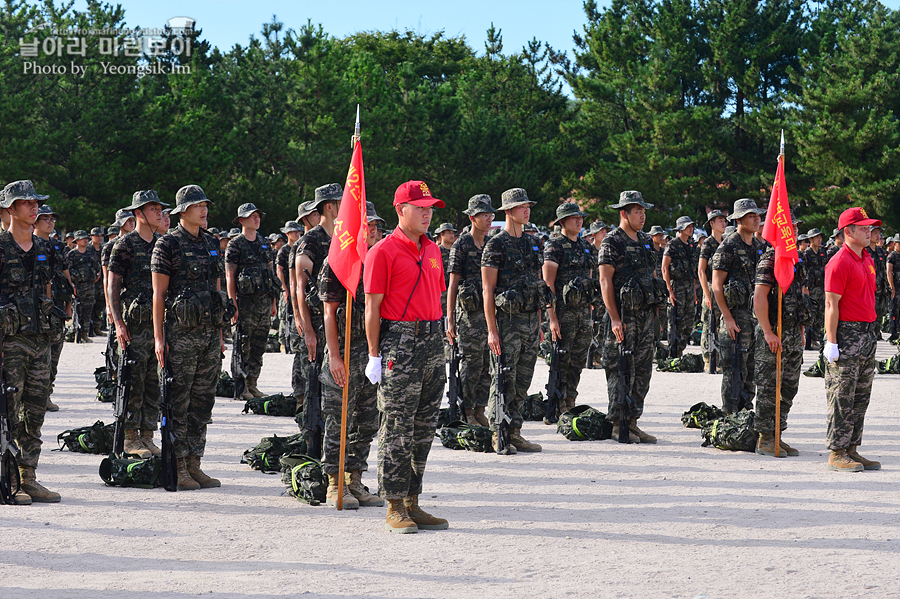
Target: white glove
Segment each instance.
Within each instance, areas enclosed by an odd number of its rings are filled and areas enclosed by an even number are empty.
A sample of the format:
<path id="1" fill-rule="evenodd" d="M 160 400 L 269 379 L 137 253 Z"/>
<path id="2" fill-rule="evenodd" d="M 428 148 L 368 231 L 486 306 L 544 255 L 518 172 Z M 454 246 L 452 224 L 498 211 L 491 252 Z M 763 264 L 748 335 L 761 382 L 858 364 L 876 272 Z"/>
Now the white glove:
<path id="1" fill-rule="evenodd" d="M 823 351 L 823 355 L 828 362 L 831 363 L 835 362 L 840 356 L 838 345 L 835 343 L 827 342 L 826 340 L 825 346 Z"/>
<path id="2" fill-rule="evenodd" d="M 382 356 L 371 356 L 370 354 L 365 370 L 365 374 L 372 384 L 377 384 L 381 382 L 382 374 Z"/>

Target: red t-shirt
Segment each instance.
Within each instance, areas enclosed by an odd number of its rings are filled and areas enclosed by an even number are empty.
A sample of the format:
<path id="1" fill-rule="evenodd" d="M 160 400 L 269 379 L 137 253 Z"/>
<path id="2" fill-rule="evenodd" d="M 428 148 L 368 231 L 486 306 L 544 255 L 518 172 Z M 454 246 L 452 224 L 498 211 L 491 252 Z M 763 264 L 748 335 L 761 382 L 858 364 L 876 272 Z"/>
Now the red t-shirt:
<path id="1" fill-rule="evenodd" d="M 395 321 L 434 321 L 442 318 L 441 294 L 446 288 L 440 248 L 425 236 L 421 236 L 421 250 L 397 227 L 393 233 L 373 246 L 366 254 L 364 277 L 365 293 L 384 295 L 380 310 L 382 318 Z"/>
<path id="2" fill-rule="evenodd" d="M 845 243 L 833 258 L 827 263 L 825 273 L 825 291 L 840 295 L 839 308 L 839 321 L 874 322 L 876 318 L 875 305 L 875 290 L 876 290 L 874 261 L 866 250 L 859 256 Z"/>

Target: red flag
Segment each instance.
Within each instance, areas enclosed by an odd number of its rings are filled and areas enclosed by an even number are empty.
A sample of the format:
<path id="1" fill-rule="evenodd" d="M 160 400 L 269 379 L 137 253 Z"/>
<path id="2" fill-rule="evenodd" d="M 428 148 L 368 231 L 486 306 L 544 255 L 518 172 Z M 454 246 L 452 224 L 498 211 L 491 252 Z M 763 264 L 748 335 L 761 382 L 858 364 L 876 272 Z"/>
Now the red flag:
<path id="1" fill-rule="evenodd" d="M 776 177 L 767 211 L 766 222 L 764 226 L 763 237 L 775 248 L 775 260 L 774 275 L 781 289 L 782 295 L 786 292 L 794 278 L 794 266 L 799 260 L 795 233 L 789 205 L 784 176 L 783 154 L 779 158 Z"/>
<path id="2" fill-rule="evenodd" d="M 363 163 L 361 143 L 357 141 L 355 145 L 339 211 L 329 249 L 328 262 L 337 277 L 350 292 L 355 295 L 361 272 L 361 266 L 366 254 L 368 231 Z"/>

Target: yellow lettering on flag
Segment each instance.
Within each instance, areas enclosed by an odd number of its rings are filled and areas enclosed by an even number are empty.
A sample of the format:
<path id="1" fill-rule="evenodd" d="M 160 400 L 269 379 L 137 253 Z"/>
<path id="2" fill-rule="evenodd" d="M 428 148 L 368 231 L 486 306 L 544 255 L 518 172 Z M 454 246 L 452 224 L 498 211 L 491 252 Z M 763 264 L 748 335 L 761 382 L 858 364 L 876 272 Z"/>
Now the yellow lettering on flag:
<path id="1" fill-rule="evenodd" d="M 338 236 L 340 243 L 341 250 L 343 250 L 354 242 L 354 238 L 349 232 L 345 231 Z"/>
<path id="2" fill-rule="evenodd" d="M 335 231 L 338 232 L 342 231 L 343 227 L 343 219 L 337 219 L 333 222 L 335 222 Z"/>

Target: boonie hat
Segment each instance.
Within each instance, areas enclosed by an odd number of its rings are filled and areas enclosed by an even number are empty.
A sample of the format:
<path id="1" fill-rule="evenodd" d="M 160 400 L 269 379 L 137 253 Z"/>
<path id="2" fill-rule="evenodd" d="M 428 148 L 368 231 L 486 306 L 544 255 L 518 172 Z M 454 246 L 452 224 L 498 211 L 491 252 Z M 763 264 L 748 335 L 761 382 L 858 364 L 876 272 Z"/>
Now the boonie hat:
<path id="1" fill-rule="evenodd" d="M 250 216 L 255 212 L 259 212 L 260 218 L 261 219 L 265 217 L 265 213 L 259 209 L 252 203 L 245 203 L 238 208 L 237 217 L 232 220 L 232 224 L 239 225 L 239 218 L 246 218 Z"/>
<path id="2" fill-rule="evenodd" d="M 121 227 L 126 223 L 128 219 L 134 218 L 134 213 L 129 209 L 121 209 L 116 212 L 115 221 L 111 226 L 116 227 Z"/>
<path id="3" fill-rule="evenodd" d="M 838 229 L 843 230 L 846 226 L 851 225 L 875 226 L 879 227 L 883 224 L 880 220 L 868 218 L 869 217 L 864 209 L 860 207 L 846 209 L 839 217 Z"/>
<path id="4" fill-rule="evenodd" d="M 809 230 L 805 236 L 805 239 L 811 239 L 817 236 L 823 235 L 822 234 L 822 233 L 819 229 L 815 228 Z"/>
<path id="5" fill-rule="evenodd" d="M 708 215 L 706 223 L 708 224 L 718 217 L 728 218 L 721 210 L 712 210 Z"/>
<path id="6" fill-rule="evenodd" d="M 338 183 L 332 183 L 316 188 L 314 198 L 311 202 L 312 210 L 315 210 L 322 203 L 329 201 L 338 201 L 342 200 L 343 194 L 342 186 Z"/>
<path id="7" fill-rule="evenodd" d="M 468 208 L 462 212 L 469 216 L 474 216 L 483 213 L 489 213 L 493 214 L 495 211 L 492 207 L 492 201 L 490 196 L 486 194 L 479 194 L 472 197 L 468 200 Z"/>
<path id="8" fill-rule="evenodd" d="M 374 204 L 370 201 L 366 201 L 367 218 L 367 222 L 379 222 L 383 225 L 387 223 L 379 215 L 378 217 Z"/>
<path id="9" fill-rule="evenodd" d="M 525 204 L 535 204 L 536 202 L 529 200 L 526 190 L 522 188 L 512 188 L 503 192 L 501 196 L 501 206 L 497 208 L 497 211 L 504 211 Z"/>
<path id="10" fill-rule="evenodd" d="M 309 201 L 301 203 L 298 207 L 298 213 L 297 220 L 298 222 L 316 210 L 316 204 L 314 200 Z"/>
<path id="11" fill-rule="evenodd" d="M 141 190 L 134 192 L 132 199 L 132 204 L 125 209 L 133 211 L 149 203 L 156 203 L 160 204 L 162 208 L 168 208 L 170 205 L 160 200 L 156 191 L 154 190 Z"/>
<path id="12" fill-rule="evenodd" d="M 393 204 L 395 206 L 406 203 L 422 207 L 430 207 L 445 208 L 445 203 L 441 200 L 433 197 L 426 183 L 419 181 L 412 180 L 402 184 L 396 189 Z"/>
<path id="13" fill-rule="evenodd" d="M 609 206 L 610 209 L 621 210 L 632 204 L 636 204 L 646 209 L 650 209 L 654 205 L 644 201 L 642 195 L 639 191 L 630 190 L 628 191 L 624 191 L 620 193 L 619 202 Z"/>
<path id="14" fill-rule="evenodd" d="M 765 214 L 767 210 L 759 208 L 754 200 L 745 198 L 735 201 L 732 214 L 727 217 L 728 219 L 733 221 L 739 219 L 748 214 L 753 213 L 760 215 Z"/>
<path id="15" fill-rule="evenodd" d="M 48 204 L 43 204 L 38 207 L 38 216 L 48 215 L 52 215 L 58 218 L 59 214 L 52 210 L 52 209 Z"/>
<path id="16" fill-rule="evenodd" d="M 107 234 L 105 234 L 109 237 L 113 236 L 118 235 L 120 231 L 120 227 L 113 225 L 107 229 Z"/>
<path id="17" fill-rule="evenodd" d="M 572 202 L 566 202 L 556 207 L 556 219 L 550 223 L 551 226 L 570 216 L 587 216 L 587 213 L 582 212 L 578 206 L 578 205 Z"/>
<path id="18" fill-rule="evenodd" d="M 589 234 L 595 234 L 599 232 L 604 229 L 608 231 L 611 227 L 600 221 L 596 221 L 590 224 L 589 230 Z"/>
<path id="19" fill-rule="evenodd" d="M 74 234 L 74 239 L 77 241 L 81 239 L 86 239 L 90 237 L 90 236 L 86 230 L 77 230 Z"/>
<path id="20" fill-rule="evenodd" d="M 96 227 L 91 230 L 90 235 L 91 236 L 103 236 L 104 232 L 102 227 Z"/>
<path id="21" fill-rule="evenodd" d="M 675 231 L 681 231 L 687 227 L 695 224 L 690 217 L 686 216 L 681 216 L 676 220 Z"/>
<path id="22" fill-rule="evenodd" d="M 279 230 L 283 233 L 296 232 L 301 232 L 305 229 L 295 221 L 291 220 L 286 221 L 284 227 Z"/>
<path id="23" fill-rule="evenodd" d="M 665 231 L 662 227 L 658 225 L 655 225 L 650 228 L 648 235 L 653 236 L 658 235 L 660 234 L 665 235 Z"/>
<path id="24" fill-rule="evenodd" d="M 46 195 L 40 195 L 36 193 L 33 184 L 30 180 L 22 180 L 9 183 L 4 187 L 0 201 L 0 208 L 10 208 L 15 200 L 36 200 L 40 206 L 50 197 Z"/>
<path id="25" fill-rule="evenodd" d="M 182 212 L 191 205 L 207 202 L 211 205 L 213 204 L 207 197 L 205 193 L 201 187 L 197 185 L 186 185 L 179 189 L 176 195 L 176 206 L 171 210 L 171 214 L 176 214 Z"/>
<path id="26" fill-rule="evenodd" d="M 442 223 L 436 230 L 434 234 L 439 235 L 445 231 L 450 231 L 455 232 L 457 231 L 454 226 L 450 223 Z"/>

